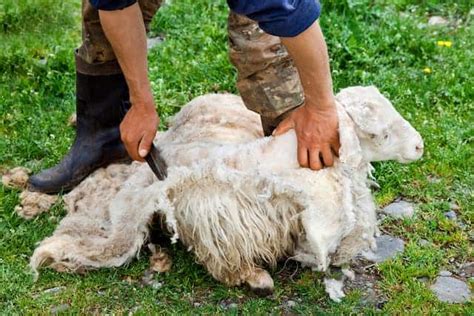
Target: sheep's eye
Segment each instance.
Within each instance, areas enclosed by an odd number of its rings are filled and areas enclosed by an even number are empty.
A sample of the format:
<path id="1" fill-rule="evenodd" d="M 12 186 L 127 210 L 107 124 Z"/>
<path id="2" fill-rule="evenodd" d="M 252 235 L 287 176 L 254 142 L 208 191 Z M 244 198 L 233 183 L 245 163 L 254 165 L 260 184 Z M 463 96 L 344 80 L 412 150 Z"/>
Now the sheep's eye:
<path id="1" fill-rule="evenodd" d="M 369 134 L 370 139 L 372 139 L 376 138 L 376 134 Z"/>

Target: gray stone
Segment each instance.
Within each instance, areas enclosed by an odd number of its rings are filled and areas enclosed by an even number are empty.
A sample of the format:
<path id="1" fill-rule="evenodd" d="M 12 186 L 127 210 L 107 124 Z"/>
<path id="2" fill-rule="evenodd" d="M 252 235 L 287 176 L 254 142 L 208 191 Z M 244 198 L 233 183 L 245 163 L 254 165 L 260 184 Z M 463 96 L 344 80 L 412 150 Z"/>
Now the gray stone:
<path id="1" fill-rule="evenodd" d="M 423 246 L 427 246 L 431 243 L 427 240 L 425 239 L 420 239 L 418 243 L 420 244 L 418 245 L 425 247 Z"/>
<path id="2" fill-rule="evenodd" d="M 232 303 L 228 305 L 228 309 L 237 309 L 238 308 L 238 304 L 236 303 Z"/>
<path id="3" fill-rule="evenodd" d="M 406 201 L 398 201 L 400 202 L 395 202 L 390 204 L 382 209 L 382 212 L 394 218 L 409 218 L 413 216 L 414 214 L 414 208 L 412 204 Z"/>
<path id="4" fill-rule="evenodd" d="M 236 309 L 238 308 L 238 304 L 234 302 L 233 302 L 229 299 L 227 299 L 220 302 L 220 307 L 226 310 L 229 309 Z"/>
<path id="5" fill-rule="evenodd" d="M 404 241 L 398 238 L 387 235 L 383 235 L 377 238 L 376 237 L 377 250 L 374 252 L 370 250 L 362 252 L 361 255 L 366 260 L 378 263 L 382 262 L 394 257 L 397 253 L 403 252 L 404 248 Z"/>
<path id="6" fill-rule="evenodd" d="M 163 283 L 159 282 L 155 280 L 150 283 L 152 284 L 150 284 L 153 289 L 160 289 L 163 285 Z"/>
<path id="7" fill-rule="evenodd" d="M 467 284 L 464 282 L 452 277 L 439 276 L 434 283 L 430 288 L 440 301 L 444 302 L 453 303 L 463 303 L 469 301 L 471 298 L 471 292 Z"/>
<path id="8" fill-rule="evenodd" d="M 428 21 L 428 25 L 432 26 L 436 25 L 440 25 L 440 26 L 448 24 L 448 20 L 440 16 L 432 16 Z"/>
<path id="9" fill-rule="evenodd" d="M 447 212 L 445 212 L 444 215 L 446 218 L 453 220 L 457 218 L 457 214 L 453 211 L 452 210 Z"/>
<path id="10" fill-rule="evenodd" d="M 149 50 L 155 47 L 163 42 L 163 38 L 159 36 L 151 38 L 149 38 L 147 40 L 147 49 Z"/>
<path id="11" fill-rule="evenodd" d="M 289 308 L 291 308 L 295 307 L 297 303 L 296 302 L 292 300 L 288 300 L 286 303 L 286 306 Z"/>
<path id="12" fill-rule="evenodd" d="M 60 292 L 66 289 L 67 288 L 63 286 L 59 286 L 59 287 L 50 288 L 43 291 L 43 293 L 48 294 L 55 294 Z"/>
<path id="13" fill-rule="evenodd" d="M 460 275 L 465 277 L 470 278 L 474 277 L 474 262 L 469 262 L 462 265 L 461 266 L 459 272 Z"/>
<path id="14" fill-rule="evenodd" d="M 439 272 L 439 276 L 446 277 L 452 276 L 452 273 L 450 271 L 446 271 L 444 270 Z"/>

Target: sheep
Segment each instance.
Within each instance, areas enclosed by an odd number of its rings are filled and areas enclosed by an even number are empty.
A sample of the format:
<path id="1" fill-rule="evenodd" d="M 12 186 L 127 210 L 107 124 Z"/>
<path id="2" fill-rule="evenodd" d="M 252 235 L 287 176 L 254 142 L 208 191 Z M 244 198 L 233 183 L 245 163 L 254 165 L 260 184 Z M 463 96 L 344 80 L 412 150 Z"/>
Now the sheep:
<path id="1" fill-rule="evenodd" d="M 340 158 L 333 167 L 316 172 L 299 167 L 296 156 L 296 136 L 293 130 L 281 136 L 263 138 L 258 115 L 245 109 L 241 98 L 231 95 L 206 95 L 194 99 L 177 114 L 167 132 L 158 135 L 155 141 L 170 166 L 167 179 L 159 183 L 146 165 L 137 162 L 129 166 L 113 165 L 96 172 L 65 197 L 68 213 L 52 236 L 44 240 L 34 252 L 30 264 L 35 269 L 44 264 L 62 271 L 75 271 L 86 268 L 119 266 L 127 262 L 138 253 L 148 233 L 147 226 L 154 214 L 160 214 L 173 235 L 172 240 L 179 240 L 189 248 L 214 278 L 228 285 L 248 284 L 253 290 L 267 293 L 273 291 L 273 280 L 263 265 L 273 265 L 280 259 L 291 257 L 323 272 L 330 264 L 343 264 L 363 249 L 375 246 L 374 236 L 377 232 L 374 204 L 369 187 L 370 161 L 393 159 L 405 163 L 421 158 L 424 142 L 414 128 L 399 115 L 388 100 L 374 87 L 353 87 L 342 90 L 336 97 L 340 126 L 341 149 Z"/>

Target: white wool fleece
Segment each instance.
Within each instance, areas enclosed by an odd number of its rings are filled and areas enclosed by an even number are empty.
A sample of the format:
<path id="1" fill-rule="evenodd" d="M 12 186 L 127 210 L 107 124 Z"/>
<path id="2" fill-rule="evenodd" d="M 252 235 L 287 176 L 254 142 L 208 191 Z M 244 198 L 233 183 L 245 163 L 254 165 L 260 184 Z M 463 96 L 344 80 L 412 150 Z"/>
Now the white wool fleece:
<path id="1" fill-rule="evenodd" d="M 374 203 L 368 186 L 370 169 L 359 140 L 361 134 L 345 104 L 338 102 L 341 146 L 340 159 L 333 167 L 316 172 L 298 167 L 296 155 L 296 138 L 294 130 L 278 137 L 263 138 L 258 115 L 245 109 L 242 100 L 236 96 L 223 94 L 198 97 L 183 108 L 175 117 L 168 131 L 158 135 L 156 141 L 169 165 L 168 178 L 158 182 L 146 164 L 113 165 L 95 172 L 64 198 L 69 212 L 51 237 L 44 240 L 35 251 L 31 259 L 31 266 L 35 269 L 42 265 L 48 265 L 59 270 L 75 271 L 81 269 L 116 266 L 126 263 L 138 253 L 148 234 L 148 224 L 155 213 L 162 214 L 175 241 L 179 240 L 193 251 L 197 259 L 217 279 L 229 285 L 240 284 L 256 266 L 267 264 L 274 265 L 278 259 L 290 256 L 320 270 L 325 270 L 330 263 L 343 264 L 360 251 L 375 245 L 374 237 L 377 232 Z"/>

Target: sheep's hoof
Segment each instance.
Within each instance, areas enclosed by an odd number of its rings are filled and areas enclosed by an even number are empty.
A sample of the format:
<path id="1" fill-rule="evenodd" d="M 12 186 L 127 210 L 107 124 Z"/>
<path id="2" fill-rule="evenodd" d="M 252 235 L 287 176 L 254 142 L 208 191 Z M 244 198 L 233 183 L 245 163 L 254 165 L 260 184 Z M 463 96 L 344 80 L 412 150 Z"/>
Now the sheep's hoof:
<path id="1" fill-rule="evenodd" d="M 168 272 L 171 268 L 172 264 L 172 260 L 168 253 L 164 251 L 161 247 L 156 247 L 159 249 L 155 249 L 154 244 L 153 247 L 149 246 L 150 250 L 152 251 L 152 255 L 150 258 L 150 268 L 152 271 L 161 273 Z"/>
<path id="2" fill-rule="evenodd" d="M 261 297 L 269 296 L 269 295 L 273 294 L 274 286 L 274 281 L 270 275 L 265 269 L 256 268 L 245 281 L 249 287 L 252 292 Z"/>

